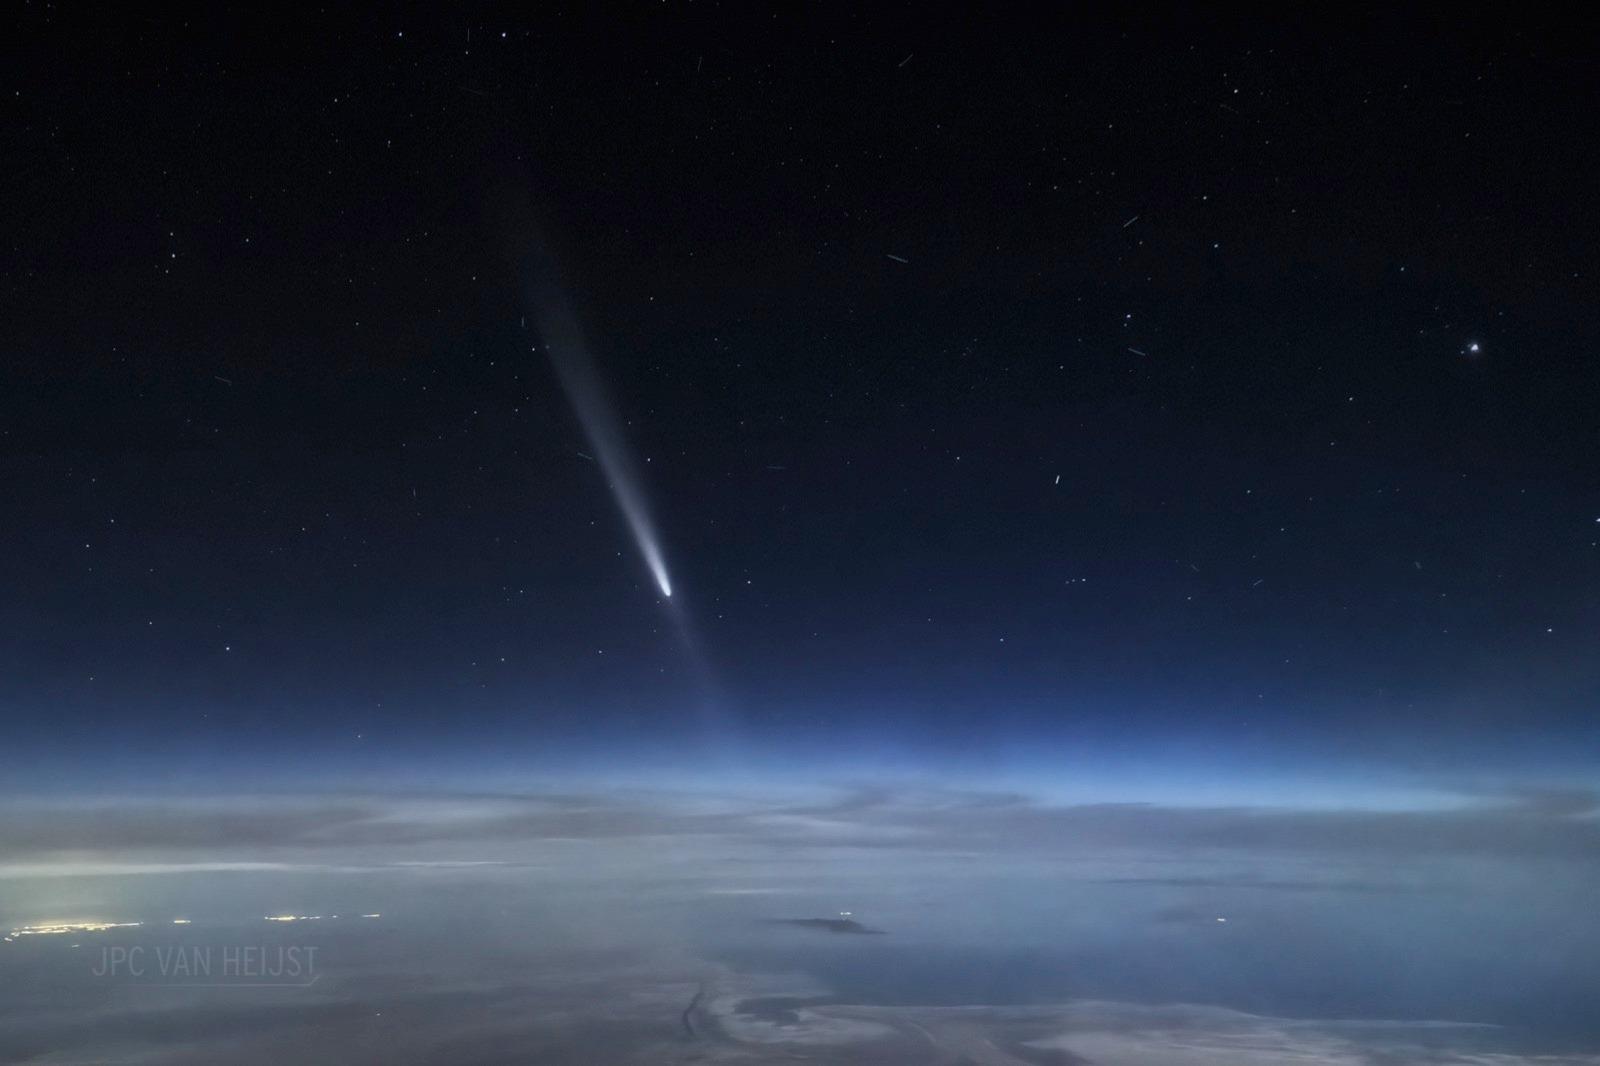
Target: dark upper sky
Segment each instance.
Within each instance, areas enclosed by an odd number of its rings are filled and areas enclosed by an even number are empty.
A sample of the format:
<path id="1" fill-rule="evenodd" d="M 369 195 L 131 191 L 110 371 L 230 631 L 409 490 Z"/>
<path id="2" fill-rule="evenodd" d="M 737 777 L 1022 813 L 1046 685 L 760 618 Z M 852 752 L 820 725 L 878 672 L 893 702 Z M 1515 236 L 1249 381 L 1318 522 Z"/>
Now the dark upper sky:
<path id="1" fill-rule="evenodd" d="M 889 744 L 927 756 L 1072 737 L 1126 750 L 1201 743 L 1317 761 L 1464 751 L 1579 763 L 1596 737 L 1599 400 L 1593 62 L 1560 27 L 1049 21 L 930 22 L 922 6 L 764 15 L 666 6 L 608 23 L 573 15 L 190 17 L 74 14 L 34 3 L 11 12 L 0 78 L 6 192 L 0 207 L 0 473 L 12 506 L 0 533 L 0 722 L 12 751 L 57 753 L 107 733 L 126 751 L 344 755 L 383 743 L 395 757 L 479 745 L 637 753 L 710 723 L 758 743 Z M 543 350 L 521 264 L 541 240 L 558 259 L 643 478 L 694 654 L 656 594 Z"/>

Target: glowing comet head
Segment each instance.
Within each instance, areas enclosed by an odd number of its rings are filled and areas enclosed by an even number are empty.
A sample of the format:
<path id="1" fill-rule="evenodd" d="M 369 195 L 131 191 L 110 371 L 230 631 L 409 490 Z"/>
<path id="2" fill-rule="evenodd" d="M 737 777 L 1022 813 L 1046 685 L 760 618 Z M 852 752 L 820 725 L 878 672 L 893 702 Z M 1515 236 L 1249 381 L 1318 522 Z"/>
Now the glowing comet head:
<path id="1" fill-rule="evenodd" d="M 628 527 L 644 561 L 662 595 L 667 598 L 672 597 L 672 587 L 663 556 L 641 494 L 617 448 L 609 443 L 603 445 L 590 424 L 591 435 L 604 466 L 608 465 L 614 475 L 611 480 L 611 489 Z"/>
<path id="2" fill-rule="evenodd" d="M 647 566 L 663 597 L 670 599 L 672 595 L 672 585 L 659 547 L 647 518 L 640 505 L 632 504 L 619 492 L 619 501 Z M 638 508 L 636 518 L 634 507 Z"/>

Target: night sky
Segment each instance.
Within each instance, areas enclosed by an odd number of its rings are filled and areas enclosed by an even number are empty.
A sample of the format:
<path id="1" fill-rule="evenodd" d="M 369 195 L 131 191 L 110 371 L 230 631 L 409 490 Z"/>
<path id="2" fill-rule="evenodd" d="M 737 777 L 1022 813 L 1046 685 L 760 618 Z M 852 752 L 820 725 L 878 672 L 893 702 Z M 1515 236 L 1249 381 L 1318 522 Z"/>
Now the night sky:
<path id="1" fill-rule="evenodd" d="M 659 780 L 742 774 L 1096 782 L 1175 800 L 1253 789 L 1260 797 L 1438 782 L 1592 783 L 1600 680 L 1600 398 L 1593 59 L 1578 33 L 1396 20 L 1340 27 L 1199 18 L 943 22 L 919 6 L 744 11 L 663 5 L 605 21 L 565 9 L 451 15 L 205 14 L 182 20 L 30 4 L 12 11 L 1 64 L 0 477 L 0 717 L 8 787 L 79 790 L 327 782 L 531 782 L 570 772 Z M 659 592 L 552 358 L 582 358 L 603 387 L 674 592 Z M 587 343 L 564 353 L 540 307 L 570 306 Z"/>

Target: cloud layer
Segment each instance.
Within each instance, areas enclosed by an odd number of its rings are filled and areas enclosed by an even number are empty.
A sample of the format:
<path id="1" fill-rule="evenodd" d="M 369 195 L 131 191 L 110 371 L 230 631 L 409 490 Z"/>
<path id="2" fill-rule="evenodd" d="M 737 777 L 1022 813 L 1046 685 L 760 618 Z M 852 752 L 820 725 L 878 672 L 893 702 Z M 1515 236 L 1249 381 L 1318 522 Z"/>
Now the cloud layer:
<path id="1" fill-rule="evenodd" d="M 59 872 L 116 862 L 131 864 L 323 861 L 333 852 L 361 855 L 363 861 L 462 860 L 468 853 L 493 862 L 528 854 L 516 844 L 639 841 L 676 842 L 691 848 L 857 849 L 974 855 L 1017 854 L 1068 857 L 1131 851 L 1360 858 L 1466 857 L 1589 860 L 1600 858 L 1600 800 L 1594 792 L 1518 790 L 1462 798 L 1454 805 L 1412 810 L 1184 807 L 1137 803 L 1050 805 L 1016 793 L 857 788 L 807 801 L 752 797 L 602 791 L 561 794 L 282 796 L 106 803 L 19 801 L 0 812 L 0 872 L 15 875 L 47 865 Z"/>

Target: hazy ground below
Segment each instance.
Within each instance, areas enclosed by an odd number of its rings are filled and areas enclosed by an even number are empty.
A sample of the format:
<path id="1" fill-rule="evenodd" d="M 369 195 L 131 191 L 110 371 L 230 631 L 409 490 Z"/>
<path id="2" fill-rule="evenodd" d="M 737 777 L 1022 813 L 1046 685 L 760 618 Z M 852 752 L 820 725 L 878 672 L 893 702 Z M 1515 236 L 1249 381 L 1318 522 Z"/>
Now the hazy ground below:
<path id="1" fill-rule="evenodd" d="M 1600 924 L 1591 905 L 1595 830 L 1590 806 L 1513 800 L 1469 810 L 1310 811 L 1047 805 L 1015 796 L 863 794 L 818 801 L 593 796 L 240 801 L 213 809 L 38 804 L 0 817 L 0 1063 L 852 1063 L 1209 1064 L 1599 1063 Z"/>

